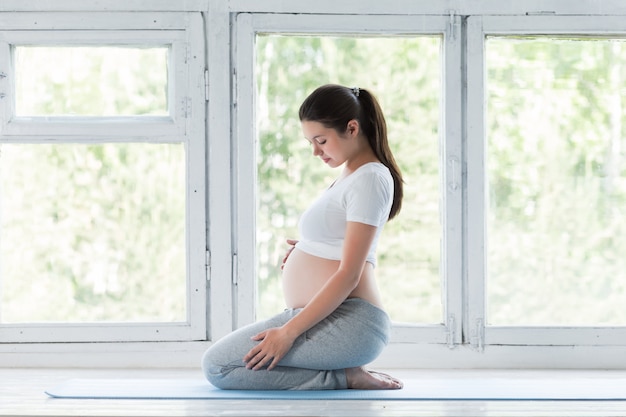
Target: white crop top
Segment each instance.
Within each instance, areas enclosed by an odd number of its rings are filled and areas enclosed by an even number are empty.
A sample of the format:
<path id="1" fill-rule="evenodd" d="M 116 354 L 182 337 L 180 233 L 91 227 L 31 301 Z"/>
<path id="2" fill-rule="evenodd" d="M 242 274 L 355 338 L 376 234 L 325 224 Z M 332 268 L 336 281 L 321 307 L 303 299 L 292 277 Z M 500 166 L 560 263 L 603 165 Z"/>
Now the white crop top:
<path id="1" fill-rule="evenodd" d="M 325 259 L 340 260 L 342 256 L 342 250 L 347 222 L 358 222 L 379 227 L 371 246 L 366 261 L 376 266 L 376 249 L 379 236 L 388 218 L 393 200 L 394 186 L 393 179 L 387 167 L 377 161 L 363 165 L 346 177 L 331 186 L 302 214 L 299 224 L 300 237 L 296 247 L 305 252 Z"/>

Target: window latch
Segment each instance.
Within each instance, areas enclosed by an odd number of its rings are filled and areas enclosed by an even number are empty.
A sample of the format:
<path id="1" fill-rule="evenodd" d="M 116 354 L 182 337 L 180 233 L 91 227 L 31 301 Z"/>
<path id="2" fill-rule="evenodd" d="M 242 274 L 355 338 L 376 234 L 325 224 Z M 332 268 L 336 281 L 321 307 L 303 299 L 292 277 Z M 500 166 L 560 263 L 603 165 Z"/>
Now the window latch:
<path id="1" fill-rule="evenodd" d="M 485 327 L 484 326 L 484 322 L 482 318 L 480 318 L 475 321 L 475 326 L 473 338 L 472 345 L 475 350 L 479 352 L 484 352 L 485 336 L 484 331 Z"/>
<path id="2" fill-rule="evenodd" d="M 449 349 L 454 349 L 456 346 L 456 327 L 455 316 L 451 314 L 448 318 L 447 325 L 447 345 Z"/>
<path id="3" fill-rule="evenodd" d="M 209 250 L 207 248 L 205 251 L 205 262 L 206 276 L 206 280 L 209 281 L 210 281 L 211 258 L 211 254 Z"/>
<path id="4" fill-rule="evenodd" d="M 448 187 L 452 192 L 457 191 L 460 187 L 460 180 L 461 182 L 460 176 L 461 170 L 459 158 L 455 156 L 451 156 L 447 159 L 451 169 L 450 172 L 450 179 L 448 183 Z"/>
<path id="5" fill-rule="evenodd" d="M 454 40 L 455 38 L 456 40 L 456 11 L 454 10 L 450 10 L 448 11 L 449 15 L 449 25 L 448 23 L 449 29 L 450 39 Z"/>
<path id="6" fill-rule="evenodd" d="M 209 101 L 209 73 L 208 69 L 205 69 L 204 74 L 204 81 L 205 97 L 205 101 Z"/>

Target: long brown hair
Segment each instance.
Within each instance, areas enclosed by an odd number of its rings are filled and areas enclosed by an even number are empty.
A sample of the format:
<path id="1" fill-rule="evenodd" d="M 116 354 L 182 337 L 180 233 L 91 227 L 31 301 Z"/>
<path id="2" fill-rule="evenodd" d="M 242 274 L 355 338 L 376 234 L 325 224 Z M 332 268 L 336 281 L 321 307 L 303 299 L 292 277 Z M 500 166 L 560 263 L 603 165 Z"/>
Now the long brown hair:
<path id="1" fill-rule="evenodd" d="M 339 85 L 330 84 L 319 87 L 305 99 L 300 108 L 299 113 L 300 121 L 313 121 L 321 123 L 327 128 L 335 129 L 339 134 L 345 133 L 349 121 L 354 119 L 359 122 L 360 128 L 368 141 L 377 158 L 389 169 L 394 181 L 394 196 L 389 216 L 390 220 L 399 213 L 401 207 L 403 195 L 403 181 L 401 172 L 394 158 L 388 143 L 386 122 L 381 108 L 375 96 L 365 89 L 344 87 Z"/>

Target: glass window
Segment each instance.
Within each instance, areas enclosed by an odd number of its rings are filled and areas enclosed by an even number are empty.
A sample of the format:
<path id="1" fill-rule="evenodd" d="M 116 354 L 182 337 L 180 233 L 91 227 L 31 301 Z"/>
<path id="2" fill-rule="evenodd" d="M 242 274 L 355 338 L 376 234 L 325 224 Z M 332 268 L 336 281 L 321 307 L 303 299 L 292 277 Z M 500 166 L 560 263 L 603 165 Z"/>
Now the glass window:
<path id="1" fill-rule="evenodd" d="M 17 116 L 131 116 L 146 115 L 159 116 L 168 115 L 168 47 L 98 46 L 14 46 L 14 54 L 16 81 L 16 92 L 15 99 Z"/>
<path id="2" fill-rule="evenodd" d="M 387 224 L 379 245 L 377 276 L 386 307 L 394 321 L 428 323 L 443 323 L 443 315 L 441 279 L 440 168 L 440 135 L 439 130 L 442 74 L 441 36 L 370 37 L 296 36 L 263 35 L 256 38 L 256 58 L 258 150 L 258 177 L 257 244 L 259 307 L 258 316 L 266 317 L 282 310 L 284 306 L 280 284 L 280 264 L 287 247 L 285 239 L 297 237 L 297 223 L 300 215 L 310 203 L 338 174 L 313 157 L 310 147 L 303 136 L 298 118 L 298 108 L 307 95 L 320 84 L 333 83 L 370 89 L 379 99 L 387 119 L 390 142 L 405 179 L 405 196 L 401 215 Z"/>
<path id="3" fill-rule="evenodd" d="M 4 144 L 0 148 L 0 323 L 65 322 L 186 322 L 185 157 L 184 144 L 125 143 L 121 144 Z"/>
<path id="4" fill-rule="evenodd" d="M 499 37 L 490 37 L 486 43 L 488 115 L 488 183 L 489 195 L 488 228 L 488 321 L 494 325 L 626 325 L 626 282 L 623 277 L 626 266 L 626 164 L 624 158 L 626 127 L 626 44 L 624 39 L 548 37 Z"/>

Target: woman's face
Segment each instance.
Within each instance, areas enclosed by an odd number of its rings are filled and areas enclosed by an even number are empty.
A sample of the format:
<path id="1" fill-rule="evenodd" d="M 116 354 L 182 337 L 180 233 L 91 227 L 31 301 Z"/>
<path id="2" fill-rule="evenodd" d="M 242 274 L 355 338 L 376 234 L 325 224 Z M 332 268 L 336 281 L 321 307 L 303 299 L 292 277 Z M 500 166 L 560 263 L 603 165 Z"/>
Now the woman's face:
<path id="1" fill-rule="evenodd" d="M 313 155 L 321 158 L 324 163 L 334 168 L 343 164 L 350 156 L 349 138 L 341 135 L 334 129 L 325 127 L 323 124 L 313 121 L 302 121 L 302 128 L 305 138 L 310 142 L 313 148 Z"/>

